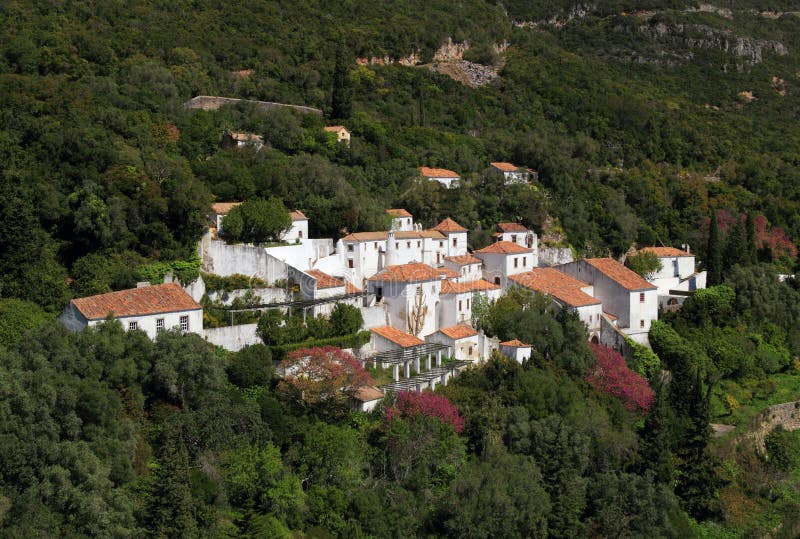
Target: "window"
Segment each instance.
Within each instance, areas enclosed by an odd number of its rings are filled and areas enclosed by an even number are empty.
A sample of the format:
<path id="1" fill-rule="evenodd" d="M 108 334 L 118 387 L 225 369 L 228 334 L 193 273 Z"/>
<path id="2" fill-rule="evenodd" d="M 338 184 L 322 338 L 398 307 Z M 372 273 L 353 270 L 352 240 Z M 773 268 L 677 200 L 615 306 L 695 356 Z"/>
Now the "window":
<path id="1" fill-rule="evenodd" d="M 468 355 L 471 356 L 472 356 L 473 352 L 473 347 L 471 346 L 469 346 L 468 351 Z"/>
<path id="2" fill-rule="evenodd" d="M 645 301 L 645 292 L 644 294 L 643 292 L 639 294 L 639 299 L 640 303 L 644 303 Z"/>
<path id="3" fill-rule="evenodd" d="M 593 320 L 593 316 L 591 313 L 589 316 L 589 323 L 591 324 Z"/>
<path id="4" fill-rule="evenodd" d="M 514 260 L 514 268 L 517 268 L 518 266 L 518 258 L 515 257 Z"/>
<path id="5" fill-rule="evenodd" d="M 399 242 L 395 242 L 395 249 L 399 249 Z"/>
<path id="6" fill-rule="evenodd" d="M 459 300 L 458 303 L 458 309 L 460 313 L 462 310 L 462 300 Z"/>
<path id="7" fill-rule="evenodd" d="M 185 331 L 184 332 L 189 330 L 189 316 L 187 315 L 182 315 L 184 316 L 180 316 L 180 327 L 181 331 Z"/>
<path id="8" fill-rule="evenodd" d="M 644 328 L 645 326 L 645 322 L 642 318 L 642 320 L 640 320 L 640 324 L 639 326 L 640 328 Z"/>
<path id="9" fill-rule="evenodd" d="M 348 259 L 348 267 L 352 269 L 353 267 L 354 269 L 354 263 L 353 259 Z"/>
<path id="10" fill-rule="evenodd" d="M 439 247 L 442 248 L 444 247 L 444 243 L 443 241 L 439 241 Z"/>
<path id="11" fill-rule="evenodd" d="M 453 239 L 452 245 L 453 243 L 453 247 L 456 247 L 457 245 L 457 239 L 455 236 Z"/>
<path id="12" fill-rule="evenodd" d="M 470 299 L 465 300 L 467 301 L 467 309 L 470 309 Z"/>
<path id="13" fill-rule="evenodd" d="M 138 329 L 138 324 L 136 321 L 132 321 L 130 322 L 129 323 L 129 331 L 133 331 Z"/>
<path id="14" fill-rule="evenodd" d="M 417 241 L 417 246 L 418 248 L 421 247 L 421 242 L 419 241 Z"/>
<path id="15" fill-rule="evenodd" d="M 304 231 L 300 230 L 298 232 L 298 237 L 301 238 L 303 237 L 303 232 Z"/>
<path id="16" fill-rule="evenodd" d="M 374 249 L 377 250 L 378 248 L 378 242 L 374 242 Z"/>
<path id="17" fill-rule="evenodd" d="M 410 248 L 411 246 L 411 242 L 409 241 L 407 241 L 407 248 Z"/>
<path id="18" fill-rule="evenodd" d="M 527 257 L 524 257 L 522 258 L 523 262 L 523 267 L 526 267 L 527 265 Z"/>
<path id="19" fill-rule="evenodd" d="M 165 322 L 164 318 L 160 318 L 156 319 L 156 332 L 160 332 L 164 331 L 165 327 Z"/>
<path id="20" fill-rule="evenodd" d="M 353 252 L 353 244 L 348 244 L 347 247 L 347 251 L 349 252 Z"/>
<path id="21" fill-rule="evenodd" d="M 436 254 L 436 263 L 438 264 L 440 263 L 440 259 L 441 255 L 438 251 Z"/>
<path id="22" fill-rule="evenodd" d="M 511 242 L 516 243 L 517 241 L 517 237 L 516 235 L 512 235 L 511 238 Z"/>

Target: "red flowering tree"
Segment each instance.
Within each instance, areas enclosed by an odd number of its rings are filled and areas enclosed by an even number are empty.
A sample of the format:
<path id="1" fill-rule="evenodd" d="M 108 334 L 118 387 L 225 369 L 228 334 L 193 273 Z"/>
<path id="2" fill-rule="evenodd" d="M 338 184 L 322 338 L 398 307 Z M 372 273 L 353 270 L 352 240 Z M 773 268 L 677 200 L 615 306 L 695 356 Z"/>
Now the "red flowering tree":
<path id="1" fill-rule="evenodd" d="M 591 386 L 600 391 L 618 398 L 627 409 L 633 411 L 640 411 L 647 413 L 654 399 L 654 393 L 648 384 L 645 378 L 628 368 L 622 355 L 611 348 L 599 344 L 589 343 L 596 359 L 594 367 L 589 370 L 585 379 Z"/>
<path id="2" fill-rule="evenodd" d="M 310 405 L 326 402 L 343 400 L 353 391 L 363 386 L 374 384 L 373 380 L 358 360 L 348 353 L 336 347 L 327 346 L 307 349 L 299 349 L 288 354 L 281 364 L 284 377 L 278 388 L 287 392 L 300 402 Z"/>
<path id="3" fill-rule="evenodd" d="M 401 391 L 397 395 L 394 405 L 386 410 L 386 417 L 390 422 L 396 418 L 410 419 L 419 416 L 434 418 L 452 426 L 457 433 L 461 433 L 464 428 L 464 420 L 460 415 L 457 407 L 445 397 L 431 392 L 421 392 Z"/>

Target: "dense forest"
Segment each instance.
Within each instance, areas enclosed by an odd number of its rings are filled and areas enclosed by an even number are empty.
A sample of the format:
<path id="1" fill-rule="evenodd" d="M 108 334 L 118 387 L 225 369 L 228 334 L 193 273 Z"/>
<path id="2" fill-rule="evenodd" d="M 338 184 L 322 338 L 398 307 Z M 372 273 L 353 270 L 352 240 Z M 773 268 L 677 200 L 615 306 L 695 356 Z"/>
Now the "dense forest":
<path id="1" fill-rule="evenodd" d="M 469 535 L 479 537 L 795 537 L 800 531 L 800 436 L 778 429 L 767 436 L 765 453 L 737 440 L 766 406 L 800 397 L 800 292 L 795 278 L 779 283 L 773 275 L 796 272 L 800 219 L 800 19 L 791 1 L 722 0 L 709 7 L 683 0 L 576 4 L 562 0 L 339 2 L 108 1 L 20 2 L 0 3 L 0 336 L 0 526 L 6 536 L 211 537 Z M 111 323 L 77 336 L 61 330 L 53 320 L 71 298 L 126 288 L 142 280 L 157 282 L 170 270 L 187 281 L 200 273 L 195 251 L 212 201 L 258 199 L 305 212 L 313 238 L 386 228 L 385 207 L 406 207 L 425 226 L 449 216 L 468 228 L 471 248 L 487 245 L 496 222 L 518 220 L 582 256 L 624 255 L 632 245 L 690 245 L 716 284 L 653 326 L 652 346 L 625 357 L 588 345 L 581 323 L 523 294 L 512 294 L 480 313 L 480 324 L 491 335 L 533 343 L 536 353 L 524 367 L 496 357 L 421 400 L 399 394 L 371 414 L 352 413 L 342 399 L 311 406 L 274 377 L 271 342 L 232 354 L 216 350 L 195 336 L 166 333 L 155 342 Z M 183 103 L 201 94 L 317 107 L 323 116 L 242 103 L 214 111 L 188 109 Z M 487 165 L 504 160 L 539 171 L 532 185 L 506 185 Z M 457 170 L 466 182 L 457 190 L 417 181 L 419 165 Z M 498 74 L 488 85 L 470 85 L 445 75 L 463 60 Z M 262 136 L 264 148 L 231 149 L 219 144 L 226 129 Z M 338 144 L 322 127 L 342 123 L 353 133 L 350 145 Z M 710 422 L 735 425 L 734 435 L 711 438 Z M 456 58 L 436 53 L 449 40 L 461 47 Z"/>

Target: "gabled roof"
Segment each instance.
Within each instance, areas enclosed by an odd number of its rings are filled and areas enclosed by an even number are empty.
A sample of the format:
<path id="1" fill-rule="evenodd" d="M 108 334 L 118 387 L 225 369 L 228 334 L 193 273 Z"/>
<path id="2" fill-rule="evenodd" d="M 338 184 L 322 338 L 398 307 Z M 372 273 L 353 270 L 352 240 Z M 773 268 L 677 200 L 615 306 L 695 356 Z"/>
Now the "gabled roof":
<path id="1" fill-rule="evenodd" d="M 393 217 L 412 217 L 412 214 L 405 209 L 388 209 L 387 208 L 386 213 Z"/>
<path id="2" fill-rule="evenodd" d="M 369 241 L 381 241 L 387 239 L 387 232 L 379 231 L 373 232 L 362 232 L 352 233 L 340 238 L 344 241 L 360 242 Z"/>
<path id="3" fill-rule="evenodd" d="M 341 125 L 336 125 L 332 126 L 327 126 L 323 128 L 325 131 L 330 132 L 338 132 L 342 130 L 343 130 L 347 131 L 346 127 L 345 127 Z"/>
<path id="4" fill-rule="evenodd" d="M 523 225 L 519 223 L 507 222 L 503 223 L 498 223 L 498 228 L 504 232 L 508 233 L 513 232 L 528 232 L 528 229 Z"/>
<path id="5" fill-rule="evenodd" d="M 442 278 L 446 278 L 448 279 L 453 278 L 457 278 L 461 275 L 459 273 L 449 268 L 444 267 L 440 267 L 434 269 Z"/>
<path id="6" fill-rule="evenodd" d="M 431 281 L 440 280 L 441 276 L 435 269 L 428 265 L 423 263 L 409 263 L 401 265 L 388 265 L 385 269 L 369 278 L 368 281 L 395 282 L 408 282 Z"/>
<path id="7" fill-rule="evenodd" d="M 500 343 L 500 346 L 512 347 L 517 348 L 527 348 L 532 346 L 530 345 L 522 342 L 517 339 L 514 339 L 509 341 L 503 342 Z"/>
<path id="8" fill-rule="evenodd" d="M 242 202 L 218 202 L 211 205 L 213 213 L 220 215 L 227 215 L 231 209 L 242 204 Z"/>
<path id="9" fill-rule="evenodd" d="M 507 162 L 490 162 L 491 166 L 501 171 L 506 172 L 515 172 L 522 168 Z"/>
<path id="10" fill-rule="evenodd" d="M 671 247 L 654 247 L 645 247 L 639 250 L 639 252 L 647 252 L 655 254 L 658 258 L 667 257 L 694 257 L 695 255 L 677 248 Z"/>
<path id="11" fill-rule="evenodd" d="M 394 328 L 387 326 L 381 326 L 383 327 L 372 328 L 370 331 L 398 345 L 403 348 L 424 344 L 422 340 L 417 337 Z"/>
<path id="12" fill-rule="evenodd" d="M 71 301 L 75 308 L 88 320 L 100 320 L 111 314 L 115 317 L 142 316 L 183 311 L 190 311 L 202 309 L 201 305 L 196 302 L 176 283 L 148 286 L 75 299 Z"/>
<path id="13" fill-rule="evenodd" d="M 444 257 L 444 260 L 452 262 L 462 266 L 466 265 L 477 264 L 481 264 L 482 262 L 480 259 L 470 254 L 465 255 Z"/>
<path id="14" fill-rule="evenodd" d="M 474 252 L 477 254 L 511 254 L 532 253 L 531 249 L 524 247 L 512 242 L 504 241 L 498 241 Z"/>
<path id="15" fill-rule="evenodd" d="M 308 220 L 308 216 L 307 218 L 301 211 L 297 210 L 294 210 L 296 211 L 290 211 L 289 214 L 293 222 L 294 221 Z"/>
<path id="16" fill-rule="evenodd" d="M 460 339 L 474 336 L 479 333 L 473 328 L 469 326 L 465 325 L 457 325 L 446 328 L 443 328 L 438 331 L 452 339 L 456 340 Z"/>
<path id="17" fill-rule="evenodd" d="M 480 279 L 462 283 L 448 280 L 443 280 L 440 294 L 444 295 L 449 294 L 456 294 L 489 290 L 499 290 L 501 287 L 484 279 Z"/>
<path id="18" fill-rule="evenodd" d="M 447 169 L 426 167 L 422 166 L 424 167 L 419 167 L 420 174 L 424 177 L 431 178 L 460 178 L 459 174 L 453 171 Z"/>
<path id="19" fill-rule="evenodd" d="M 572 307 L 577 307 L 601 304 L 601 301 L 580 290 L 590 285 L 563 273 L 553 268 L 536 268 L 528 272 L 509 276 L 510 279 L 520 285 L 539 293 L 543 293 L 552 296 L 561 302 Z"/>
<path id="20" fill-rule="evenodd" d="M 431 230 L 437 231 L 445 233 L 460 232 L 467 232 L 466 228 L 462 226 L 452 219 L 448 217 L 435 226 L 430 229 Z"/>
<path id="21" fill-rule="evenodd" d="M 422 239 L 426 238 L 437 239 L 446 239 L 440 232 L 433 230 L 421 230 L 419 231 L 393 231 L 395 240 Z M 352 242 L 379 241 L 386 241 L 389 233 L 385 231 L 376 231 L 374 232 L 360 232 L 348 234 L 342 238 L 343 241 Z"/>
<path id="22" fill-rule="evenodd" d="M 362 290 L 351 283 L 349 282 L 345 282 L 345 293 L 348 294 L 353 294 L 360 293 L 363 291 Z"/>
<path id="23" fill-rule="evenodd" d="M 372 386 L 362 386 L 357 389 L 353 392 L 351 396 L 356 400 L 363 402 L 370 402 L 376 400 L 382 399 L 384 397 L 384 393 L 376 387 Z"/>
<path id="24" fill-rule="evenodd" d="M 311 269 L 304 272 L 307 274 L 316 279 L 316 289 L 322 289 L 340 287 L 345 287 L 345 283 L 344 281 L 327 274 L 319 270 Z"/>
<path id="25" fill-rule="evenodd" d="M 584 261 L 589 264 L 606 276 L 624 288 L 630 291 L 647 290 L 656 289 L 657 287 L 649 283 L 643 278 L 619 262 L 611 258 L 588 258 Z"/>

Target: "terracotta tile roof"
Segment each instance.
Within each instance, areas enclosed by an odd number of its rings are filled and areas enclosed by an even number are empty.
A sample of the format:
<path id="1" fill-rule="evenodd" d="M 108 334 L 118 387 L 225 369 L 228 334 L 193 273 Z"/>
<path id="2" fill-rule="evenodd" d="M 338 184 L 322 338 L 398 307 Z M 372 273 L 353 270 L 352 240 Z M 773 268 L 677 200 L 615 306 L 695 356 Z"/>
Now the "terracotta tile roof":
<path id="1" fill-rule="evenodd" d="M 364 232 L 352 233 L 345 236 L 341 239 L 348 242 L 380 241 L 385 241 L 387 238 L 387 232 L 375 231 L 377 232 Z"/>
<path id="2" fill-rule="evenodd" d="M 339 287 L 345 287 L 345 282 L 341 280 L 316 269 L 306 270 L 305 273 L 316 279 L 316 288 L 321 289 Z"/>
<path id="3" fill-rule="evenodd" d="M 105 318 L 111 312 L 115 317 L 140 316 L 202 309 L 201 305 L 196 302 L 176 283 L 164 284 L 125 290 L 81 298 L 70 301 L 87 320 L 97 320 Z"/>
<path id="4" fill-rule="evenodd" d="M 444 257 L 444 260 L 456 263 L 456 264 L 460 265 L 481 264 L 482 262 L 480 259 L 470 254 L 465 255 Z"/>
<path id="5" fill-rule="evenodd" d="M 588 258 L 584 260 L 609 278 L 628 290 L 632 291 L 656 289 L 657 287 L 649 283 L 643 278 L 619 262 L 611 258 Z"/>
<path id="6" fill-rule="evenodd" d="M 610 320 L 614 321 L 618 319 L 619 318 L 615 315 L 606 311 L 603 311 L 603 314 L 607 316 Z"/>
<path id="7" fill-rule="evenodd" d="M 553 268 L 536 268 L 528 272 L 510 276 L 508 278 L 520 285 L 540 293 L 547 294 L 572 307 L 577 307 L 600 304 L 601 301 L 580 290 L 590 285 L 563 273 Z"/>
<path id="8" fill-rule="evenodd" d="M 524 247 L 512 242 L 504 241 L 499 241 L 474 252 L 477 254 L 509 254 L 532 253 L 531 249 Z"/>
<path id="9" fill-rule="evenodd" d="M 397 282 L 410 282 L 439 280 L 442 278 L 437 271 L 429 265 L 422 263 L 410 263 L 401 265 L 390 265 L 380 272 L 368 279 L 371 281 L 379 281 L 386 282 L 390 281 Z"/>
<path id="10" fill-rule="evenodd" d="M 345 282 L 345 293 L 348 294 L 353 294 L 360 293 L 363 291 L 362 290 L 351 283 L 349 282 Z"/>
<path id="11" fill-rule="evenodd" d="M 424 344 L 424 341 L 412 335 L 388 326 L 381 326 L 383 327 L 372 328 L 370 331 L 404 348 Z"/>
<path id="12" fill-rule="evenodd" d="M 672 247 L 645 247 L 641 249 L 640 248 L 639 252 L 649 252 L 654 254 L 658 257 L 693 257 L 694 255 L 688 252 Z"/>
<path id="13" fill-rule="evenodd" d="M 517 167 L 517 166 L 507 162 L 492 162 L 489 164 L 495 168 L 504 172 L 514 172 L 518 171 L 521 167 Z"/>
<path id="14" fill-rule="evenodd" d="M 219 215 L 227 215 L 231 209 L 242 204 L 242 202 L 219 202 L 215 203 L 211 206 L 213 213 Z"/>
<path id="15" fill-rule="evenodd" d="M 504 232 L 510 233 L 511 232 L 526 232 L 529 230 L 525 226 L 519 223 L 513 223 L 507 222 L 505 223 L 498 223 L 498 228 Z"/>
<path id="16" fill-rule="evenodd" d="M 422 166 L 424 167 L 419 167 L 420 174 L 424 177 L 431 178 L 460 178 L 459 174 L 453 171 L 447 169 L 426 167 Z"/>
<path id="17" fill-rule="evenodd" d="M 395 231 L 394 235 L 396 239 L 418 239 L 422 238 L 445 239 L 445 236 L 439 232 L 434 230 L 422 230 L 418 231 Z"/>
<path id="18" fill-rule="evenodd" d="M 431 230 L 437 231 L 445 233 L 452 232 L 467 232 L 466 228 L 462 226 L 452 219 L 448 217 L 435 226 L 430 229 Z"/>
<path id="19" fill-rule="evenodd" d="M 531 347 L 531 345 L 522 342 L 517 339 L 514 339 L 509 341 L 503 342 L 500 343 L 500 347 L 501 346 L 520 348 Z"/>
<path id="20" fill-rule="evenodd" d="M 443 281 L 440 294 L 444 295 L 449 294 L 467 293 L 470 292 L 490 290 L 499 290 L 501 287 L 484 279 L 479 279 L 477 280 L 461 283 L 448 280 Z"/>
<path id="21" fill-rule="evenodd" d="M 368 402 L 381 399 L 384 397 L 384 393 L 376 387 L 372 386 L 362 386 L 354 391 L 351 396 L 355 399 L 362 402 Z"/>
<path id="22" fill-rule="evenodd" d="M 412 217 L 412 214 L 405 209 L 388 209 L 387 208 L 386 213 L 393 217 Z"/>
<path id="23" fill-rule="evenodd" d="M 323 128 L 325 131 L 330 132 L 338 132 L 342 130 L 343 130 L 347 131 L 346 127 L 341 125 L 335 125 L 333 126 L 327 126 Z"/>
<path id="24" fill-rule="evenodd" d="M 453 278 L 457 278 L 461 275 L 459 273 L 451 269 L 444 267 L 439 267 L 434 270 L 443 278 L 448 279 Z"/>
<path id="25" fill-rule="evenodd" d="M 297 210 L 293 211 L 290 211 L 289 214 L 292 220 L 293 221 L 308 220 L 308 217 L 304 215 L 301 211 Z"/>
<path id="26" fill-rule="evenodd" d="M 475 336 L 479 333 L 473 328 L 469 326 L 465 325 L 457 325 L 451 327 L 443 328 L 438 331 L 454 340 Z"/>

